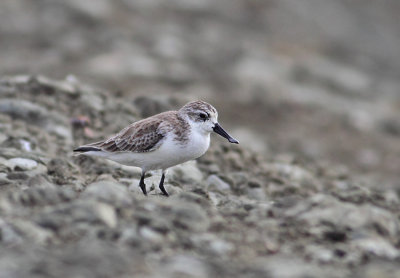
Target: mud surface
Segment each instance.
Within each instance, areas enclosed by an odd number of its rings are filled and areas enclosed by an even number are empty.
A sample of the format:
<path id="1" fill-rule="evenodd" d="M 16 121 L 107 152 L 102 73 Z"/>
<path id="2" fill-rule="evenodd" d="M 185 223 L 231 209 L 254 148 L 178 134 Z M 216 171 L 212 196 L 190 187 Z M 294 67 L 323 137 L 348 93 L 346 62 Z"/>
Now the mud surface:
<path id="1" fill-rule="evenodd" d="M 0 88 L 0 277 L 318 277 L 400 277 L 400 202 L 399 198 L 400 146 L 399 44 L 400 36 L 394 16 L 400 11 L 397 1 L 371 2 L 362 6 L 355 1 L 328 1 L 323 5 L 315 1 L 247 1 L 55 1 L 8 0 L 0 4 L 1 69 Z M 218 108 L 222 125 L 241 141 L 237 147 L 214 135 L 210 149 L 202 158 L 170 169 L 165 184 L 171 198 L 161 196 L 157 186 L 161 173 L 150 173 L 145 182 L 151 193 L 145 198 L 138 187 L 140 171 L 104 160 L 72 155 L 73 147 L 107 137 L 134 121 L 165 110 L 175 109 L 192 99 L 205 99 Z"/>

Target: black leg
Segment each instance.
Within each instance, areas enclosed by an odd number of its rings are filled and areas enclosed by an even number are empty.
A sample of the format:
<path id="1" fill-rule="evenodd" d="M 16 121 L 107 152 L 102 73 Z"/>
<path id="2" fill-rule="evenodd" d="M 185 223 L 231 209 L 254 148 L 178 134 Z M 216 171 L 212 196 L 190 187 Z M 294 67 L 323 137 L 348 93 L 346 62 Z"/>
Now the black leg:
<path id="1" fill-rule="evenodd" d="M 147 195 L 146 186 L 144 182 L 145 174 L 145 172 L 142 172 L 141 178 L 140 181 L 139 186 L 141 189 L 144 195 Z"/>
<path id="2" fill-rule="evenodd" d="M 159 187 L 161 191 L 163 194 L 164 195 L 168 197 L 169 195 L 165 189 L 164 186 L 165 173 L 163 171 L 162 175 L 159 185 Z"/>

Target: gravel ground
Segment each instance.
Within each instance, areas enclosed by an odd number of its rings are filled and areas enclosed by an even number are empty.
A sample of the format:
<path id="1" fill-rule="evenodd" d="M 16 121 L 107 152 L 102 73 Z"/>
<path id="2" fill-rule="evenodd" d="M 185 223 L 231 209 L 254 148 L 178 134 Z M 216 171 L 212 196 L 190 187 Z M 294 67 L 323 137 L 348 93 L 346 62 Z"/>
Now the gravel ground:
<path id="1" fill-rule="evenodd" d="M 113 130 L 139 118 L 141 109 L 146 106 L 161 109 L 182 101 L 172 97 L 161 102 L 150 98 L 111 97 L 106 91 L 95 89 L 74 79 L 58 81 L 43 77 L 15 76 L 0 80 L 0 126 L 1 130 L 0 159 L 0 213 L 1 246 L 0 251 L 0 272 L 4 277 L 150 277 L 398 277 L 400 224 L 399 226 L 399 194 L 392 189 L 379 190 L 365 186 L 340 166 L 303 162 L 284 154 L 268 160 L 256 152 L 249 150 L 246 145 L 233 146 L 215 137 L 208 153 L 197 161 L 192 161 L 171 169 L 168 175 L 166 187 L 171 197 L 162 197 L 157 187 L 160 173 L 155 172 L 146 180 L 151 194 L 145 198 L 138 187 L 139 170 L 103 160 L 71 155 L 71 150 L 79 144 L 100 138 Z"/>
<path id="2" fill-rule="evenodd" d="M 175 1 L 99 0 L 88 1 L 70 0 L 5 0 L 0 3 L 0 258 L 0 277 L 281 277 L 352 277 L 384 278 L 399 277 L 400 247 L 400 143 L 400 62 L 398 17 L 400 6 L 397 0 L 373 1 L 270 0 L 266 1 L 232 0 Z M 138 187 L 140 174 L 137 169 L 102 160 L 72 155 L 74 147 L 112 135 L 130 123 L 159 112 L 177 108 L 194 98 L 211 102 L 219 111 L 221 124 L 242 144 L 235 146 L 214 135 L 210 149 L 202 158 L 170 169 L 165 183 L 171 198 L 160 197 L 157 186 L 161 173 L 149 173 L 146 182 L 151 191 L 145 198 Z"/>

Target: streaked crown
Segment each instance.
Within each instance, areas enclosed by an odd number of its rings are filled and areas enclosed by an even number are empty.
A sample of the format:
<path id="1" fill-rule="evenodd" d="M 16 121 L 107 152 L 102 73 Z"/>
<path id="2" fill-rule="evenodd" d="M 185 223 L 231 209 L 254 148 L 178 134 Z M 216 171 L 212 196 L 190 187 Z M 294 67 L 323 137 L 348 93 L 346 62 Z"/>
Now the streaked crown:
<path id="1" fill-rule="evenodd" d="M 218 116 L 218 113 L 216 109 L 210 104 L 206 102 L 202 101 L 194 101 L 188 103 L 182 107 L 179 111 L 179 113 L 181 113 L 185 114 L 192 120 L 196 122 L 199 122 L 204 121 L 208 119 L 214 119 L 216 120 Z"/>

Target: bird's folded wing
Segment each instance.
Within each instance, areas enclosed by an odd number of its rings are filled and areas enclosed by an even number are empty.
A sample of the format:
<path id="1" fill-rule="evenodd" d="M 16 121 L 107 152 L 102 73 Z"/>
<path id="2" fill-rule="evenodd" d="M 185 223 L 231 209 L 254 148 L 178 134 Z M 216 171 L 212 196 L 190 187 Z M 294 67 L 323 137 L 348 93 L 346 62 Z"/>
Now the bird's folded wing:
<path id="1" fill-rule="evenodd" d="M 104 151 L 113 152 L 125 151 L 130 152 L 135 152 L 139 153 L 144 152 L 150 152 L 158 149 L 165 135 L 159 127 L 162 121 L 152 120 L 154 121 L 140 121 L 133 124 L 127 127 L 120 132 L 116 135 L 104 141 L 94 143 L 86 146 L 97 147 Z"/>

